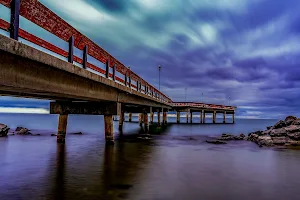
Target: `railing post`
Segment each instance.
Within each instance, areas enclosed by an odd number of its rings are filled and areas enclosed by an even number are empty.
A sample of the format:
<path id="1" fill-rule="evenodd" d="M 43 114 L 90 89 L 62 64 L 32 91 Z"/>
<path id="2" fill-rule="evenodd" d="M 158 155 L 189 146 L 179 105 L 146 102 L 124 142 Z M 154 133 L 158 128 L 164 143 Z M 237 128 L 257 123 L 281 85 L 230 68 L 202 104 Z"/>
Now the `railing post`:
<path id="1" fill-rule="evenodd" d="M 116 68 L 116 64 L 114 64 L 113 69 L 113 73 L 112 77 L 115 82 L 115 76 Z"/>
<path id="2" fill-rule="evenodd" d="M 131 88 L 131 73 L 129 73 L 128 80 L 129 88 Z"/>
<path id="3" fill-rule="evenodd" d="M 88 68 L 87 67 L 87 59 L 88 47 L 89 46 L 85 45 L 83 51 L 83 63 L 82 64 L 84 69 Z"/>
<path id="4" fill-rule="evenodd" d="M 141 89 L 142 85 L 140 80 L 139 85 L 139 90 L 141 93 Z"/>
<path id="5" fill-rule="evenodd" d="M 109 60 L 106 60 L 106 64 L 105 62 L 106 66 L 106 78 L 109 78 Z"/>
<path id="6" fill-rule="evenodd" d="M 139 91 L 139 81 L 138 80 L 136 81 L 137 91 Z"/>
<path id="7" fill-rule="evenodd" d="M 10 37 L 13 39 L 18 40 L 19 34 L 19 22 L 20 6 L 20 0 L 12 0 L 11 3 L 11 11 L 10 28 Z"/>
<path id="8" fill-rule="evenodd" d="M 69 39 L 69 47 L 68 58 L 68 62 L 73 63 L 73 59 L 74 45 L 74 36 L 71 36 Z"/>
<path id="9" fill-rule="evenodd" d="M 126 71 L 125 75 L 125 79 L 124 80 L 125 86 L 127 86 L 127 81 L 128 83 L 127 78 L 128 80 L 127 76 L 128 78 L 127 73 L 129 72 Z"/>

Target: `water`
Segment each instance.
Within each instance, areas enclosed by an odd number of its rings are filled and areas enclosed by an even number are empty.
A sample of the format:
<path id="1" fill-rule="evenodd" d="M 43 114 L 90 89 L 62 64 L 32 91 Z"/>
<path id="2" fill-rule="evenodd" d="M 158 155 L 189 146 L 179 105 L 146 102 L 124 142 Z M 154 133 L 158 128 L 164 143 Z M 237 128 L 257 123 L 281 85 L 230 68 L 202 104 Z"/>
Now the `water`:
<path id="1" fill-rule="evenodd" d="M 56 138 L 49 135 L 56 131 L 58 117 L 54 115 L 8 114 L 0 114 L 0 122 L 7 124 L 13 128 L 20 125 L 30 128 L 33 133 L 41 133 L 41 136 L 21 136 L 15 135 L 0 139 L 0 200 L 57 199 L 61 200 L 68 199 L 72 200 L 81 199 L 100 199 L 161 200 L 204 199 L 257 200 L 298 199 L 300 193 L 299 189 L 300 179 L 299 167 L 300 163 L 300 151 L 259 148 L 255 144 L 245 141 L 233 141 L 226 145 L 216 145 L 204 143 L 206 137 L 223 133 L 232 133 L 237 134 L 262 129 L 274 123 L 278 120 L 242 120 L 236 119 L 236 124 L 219 125 L 195 125 L 175 124 L 171 126 L 161 136 L 154 136 L 151 141 L 138 141 L 127 139 L 138 132 L 138 123 L 124 123 L 124 140 L 118 137 L 118 132 L 116 131 L 117 140 L 115 146 L 105 146 L 103 130 L 103 116 L 69 116 L 67 143 L 64 145 L 56 144 Z M 70 133 L 82 131 L 84 135 L 75 135 Z"/>

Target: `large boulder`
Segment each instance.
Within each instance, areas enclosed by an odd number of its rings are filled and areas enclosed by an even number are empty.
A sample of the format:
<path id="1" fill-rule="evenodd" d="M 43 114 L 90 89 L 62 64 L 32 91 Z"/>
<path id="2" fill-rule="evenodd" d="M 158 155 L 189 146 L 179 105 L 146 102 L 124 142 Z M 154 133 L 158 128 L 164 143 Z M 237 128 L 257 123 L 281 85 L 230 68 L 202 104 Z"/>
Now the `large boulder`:
<path id="1" fill-rule="evenodd" d="M 300 119 L 297 119 L 293 121 L 292 125 L 300 125 Z"/>
<path id="2" fill-rule="evenodd" d="M 257 139 L 257 144 L 261 146 L 273 146 L 273 141 L 271 137 L 271 136 L 266 135 L 264 136 L 259 136 Z"/>
<path id="3" fill-rule="evenodd" d="M 295 132 L 297 133 L 288 133 L 287 135 L 290 139 L 298 141 L 300 141 L 300 132 Z"/>
<path id="4" fill-rule="evenodd" d="M 277 129 L 282 128 L 287 126 L 285 121 L 281 120 L 277 122 L 273 127 L 273 129 Z"/>
<path id="5" fill-rule="evenodd" d="M 278 137 L 287 136 L 287 132 L 285 128 L 281 128 L 277 129 L 271 129 L 269 135 L 272 137 Z"/>
<path id="6" fill-rule="evenodd" d="M 292 125 L 290 124 L 293 124 L 294 121 L 298 119 L 294 116 L 289 116 L 287 117 L 286 117 L 285 121 L 284 119 L 286 126 Z"/>
<path id="7" fill-rule="evenodd" d="M 253 142 L 257 142 L 257 140 L 259 136 L 259 135 L 253 133 L 249 135 L 247 139 L 248 140 Z"/>
<path id="8" fill-rule="evenodd" d="M 7 135 L 10 128 L 8 128 L 8 126 L 4 124 L 1 124 L 0 122 L 0 137 L 8 136 Z"/>
<path id="9" fill-rule="evenodd" d="M 289 133 L 291 133 L 300 132 L 300 126 L 295 125 L 291 125 L 285 128 L 285 130 Z"/>
<path id="10" fill-rule="evenodd" d="M 285 145 L 285 144 L 288 140 L 288 138 L 286 137 L 273 137 L 272 140 L 274 145 Z"/>
<path id="11" fill-rule="evenodd" d="M 293 120 L 291 121 L 297 120 L 297 117 L 293 116 L 287 116 L 285 119 L 285 121 Z"/>

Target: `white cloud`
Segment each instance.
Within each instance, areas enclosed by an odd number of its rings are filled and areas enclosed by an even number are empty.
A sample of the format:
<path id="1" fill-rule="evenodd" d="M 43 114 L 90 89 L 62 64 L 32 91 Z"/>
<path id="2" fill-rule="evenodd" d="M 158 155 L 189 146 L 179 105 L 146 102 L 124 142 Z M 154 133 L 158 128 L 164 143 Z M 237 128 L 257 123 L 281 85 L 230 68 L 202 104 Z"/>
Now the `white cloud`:
<path id="1" fill-rule="evenodd" d="M 10 107 L 0 107 L 0 113 L 26 113 L 43 114 L 49 114 L 49 110 L 41 108 L 26 108 Z"/>

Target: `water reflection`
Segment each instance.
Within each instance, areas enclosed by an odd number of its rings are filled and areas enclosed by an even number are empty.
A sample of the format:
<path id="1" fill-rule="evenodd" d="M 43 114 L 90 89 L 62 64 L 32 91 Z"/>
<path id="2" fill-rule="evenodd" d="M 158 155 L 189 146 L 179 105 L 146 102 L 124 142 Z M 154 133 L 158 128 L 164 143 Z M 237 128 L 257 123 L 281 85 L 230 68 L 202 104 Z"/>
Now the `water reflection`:
<path id="1" fill-rule="evenodd" d="M 56 168 L 56 173 L 53 185 L 54 187 L 54 192 L 53 192 L 55 199 L 60 200 L 64 200 L 65 198 L 65 177 L 66 163 L 65 158 L 66 160 L 66 148 L 64 144 L 57 144 L 57 149 Z"/>

